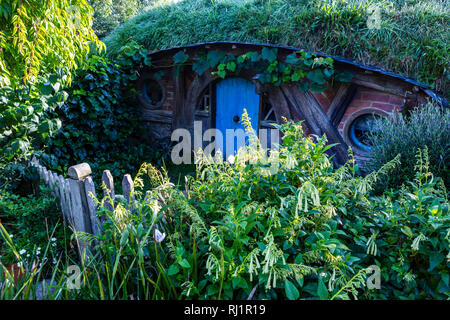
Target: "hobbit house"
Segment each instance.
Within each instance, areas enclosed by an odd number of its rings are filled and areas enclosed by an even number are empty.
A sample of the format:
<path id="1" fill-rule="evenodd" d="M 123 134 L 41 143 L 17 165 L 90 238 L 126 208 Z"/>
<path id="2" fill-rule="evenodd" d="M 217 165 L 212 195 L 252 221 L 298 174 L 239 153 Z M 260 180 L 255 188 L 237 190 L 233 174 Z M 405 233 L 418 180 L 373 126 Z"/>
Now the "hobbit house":
<path id="1" fill-rule="evenodd" d="M 142 69 L 137 85 L 142 116 L 148 130 L 149 143 L 170 140 L 174 129 L 183 128 L 193 131 L 194 121 L 201 121 L 203 132 L 210 128 L 222 130 L 241 128 L 240 118 L 245 107 L 251 120 L 252 127 L 257 129 L 272 128 L 271 123 L 282 123 L 284 118 L 295 121 L 302 121 L 305 134 L 326 135 L 329 144 L 338 144 L 331 149 L 336 165 L 346 162 L 348 146 L 351 146 L 357 159 L 363 160 L 368 157 L 370 146 L 366 137 L 374 117 L 385 117 L 394 112 L 404 112 L 413 107 L 432 101 L 446 106 L 447 102 L 427 87 L 409 78 L 373 67 L 366 66 L 338 57 L 331 57 L 318 53 L 310 54 L 295 48 L 261 44 L 230 42 L 211 42 L 161 50 L 149 54 L 152 66 Z"/>

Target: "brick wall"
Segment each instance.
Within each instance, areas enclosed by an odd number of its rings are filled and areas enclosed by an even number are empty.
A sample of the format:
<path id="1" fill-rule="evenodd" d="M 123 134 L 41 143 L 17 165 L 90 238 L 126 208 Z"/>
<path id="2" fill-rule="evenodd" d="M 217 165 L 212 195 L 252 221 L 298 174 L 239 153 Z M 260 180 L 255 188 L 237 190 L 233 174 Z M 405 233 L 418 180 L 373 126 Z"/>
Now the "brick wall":
<path id="1" fill-rule="evenodd" d="M 405 99 L 401 97 L 383 92 L 365 88 L 359 87 L 356 92 L 355 96 L 347 109 L 338 127 L 339 132 L 344 135 L 343 131 L 348 121 L 352 121 L 353 119 L 352 115 L 364 109 L 367 109 L 367 113 L 370 113 L 376 110 L 382 111 L 386 113 L 391 113 L 397 111 L 401 111 L 405 102 Z"/>
<path id="2" fill-rule="evenodd" d="M 166 97 L 161 109 L 173 111 L 174 110 L 175 102 L 175 90 L 174 79 L 172 73 L 172 72 L 165 71 L 163 76 L 161 80 L 161 82 L 164 86 Z"/>

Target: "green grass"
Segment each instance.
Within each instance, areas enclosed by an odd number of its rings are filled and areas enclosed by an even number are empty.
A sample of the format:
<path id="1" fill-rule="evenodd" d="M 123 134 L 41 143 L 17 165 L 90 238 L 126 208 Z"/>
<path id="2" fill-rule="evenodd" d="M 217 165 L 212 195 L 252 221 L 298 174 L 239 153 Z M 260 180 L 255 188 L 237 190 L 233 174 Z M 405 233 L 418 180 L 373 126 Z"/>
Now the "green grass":
<path id="1" fill-rule="evenodd" d="M 334 0 L 265 0 L 232 1 L 228 0 L 191 0 L 172 3 L 168 1 L 160 1 L 149 7 L 142 13 L 116 29 L 104 39 L 110 55 L 115 56 L 123 45 L 135 41 L 148 49 L 153 50 L 207 41 L 244 41 L 285 45 L 352 58 L 361 63 L 376 66 L 415 78 L 421 82 L 431 86 L 448 98 L 450 97 L 450 6 L 448 1 L 430 0 L 398 0 L 394 1 L 376 0 Z M 369 29 L 367 25 L 371 4 L 381 7 L 381 29 Z"/>

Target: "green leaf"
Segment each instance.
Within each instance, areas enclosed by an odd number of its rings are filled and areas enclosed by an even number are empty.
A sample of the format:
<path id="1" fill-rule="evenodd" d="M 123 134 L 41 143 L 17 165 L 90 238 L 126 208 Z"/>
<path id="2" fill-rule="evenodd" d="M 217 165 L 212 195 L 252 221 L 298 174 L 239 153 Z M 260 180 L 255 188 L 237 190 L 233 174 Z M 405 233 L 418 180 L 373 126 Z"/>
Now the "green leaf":
<path id="1" fill-rule="evenodd" d="M 341 71 L 343 72 L 338 72 L 335 74 L 335 78 L 337 81 L 344 82 L 350 82 L 352 79 L 353 78 L 353 74 L 351 72 L 347 71 Z"/>
<path id="2" fill-rule="evenodd" d="M 443 261 L 445 257 L 443 254 L 439 253 L 434 253 L 430 256 L 429 260 L 430 266 L 428 270 L 428 272 L 430 272 Z"/>
<path id="3" fill-rule="evenodd" d="M 275 61 L 277 58 L 277 49 L 275 48 L 270 48 L 264 47 L 262 50 L 262 51 L 261 55 L 263 59 L 268 61 L 271 62 Z"/>
<path id="4" fill-rule="evenodd" d="M 226 66 L 229 71 L 234 72 L 236 69 L 236 63 L 232 61 L 228 63 L 227 64 Z"/>
<path id="5" fill-rule="evenodd" d="M 307 76 L 307 78 L 313 82 L 318 84 L 320 85 L 325 83 L 326 81 L 323 71 L 320 69 L 315 69 L 317 70 L 310 71 Z"/>
<path id="6" fill-rule="evenodd" d="M 187 260 L 185 259 L 181 259 L 183 260 L 179 261 L 180 266 L 181 266 L 186 269 L 192 268 L 191 267 L 191 266 Z"/>
<path id="7" fill-rule="evenodd" d="M 296 55 L 296 53 L 293 53 L 287 56 L 286 57 L 285 62 L 289 64 L 294 64 L 298 62 L 299 60 Z"/>
<path id="8" fill-rule="evenodd" d="M 180 51 L 173 56 L 174 62 L 174 64 L 182 64 L 186 62 L 188 60 L 189 56 L 182 51 Z"/>
<path id="9" fill-rule="evenodd" d="M 210 66 L 210 65 L 207 60 L 201 59 L 197 61 L 193 64 L 193 69 L 197 74 L 202 75 Z"/>
<path id="10" fill-rule="evenodd" d="M 168 275 L 171 276 L 177 274 L 180 270 L 177 265 L 173 264 L 168 268 Z"/>
<path id="11" fill-rule="evenodd" d="M 413 236 L 413 232 L 412 232 L 411 228 L 407 227 L 409 226 L 405 226 L 401 228 L 402 233 L 403 233 L 409 237 L 412 237 Z"/>
<path id="12" fill-rule="evenodd" d="M 300 295 L 298 290 L 293 283 L 286 279 L 284 284 L 285 286 L 285 291 L 286 295 L 289 300 L 296 300 L 298 299 Z"/>
<path id="13" fill-rule="evenodd" d="M 317 293 L 319 298 L 322 300 L 326 300 L 329 298 L 328 293 L 328 291 L 322 279 L 323 278 L 319 276 L 318 283 Z"/>
<path id="14" fill-rule="evenodd" d="M 224 56 L 224 53 L 216 50 L 211 50 L 213 51 L 209 51 L 207 55 L 207 61 L 210 68 L 214 68 Z"/>

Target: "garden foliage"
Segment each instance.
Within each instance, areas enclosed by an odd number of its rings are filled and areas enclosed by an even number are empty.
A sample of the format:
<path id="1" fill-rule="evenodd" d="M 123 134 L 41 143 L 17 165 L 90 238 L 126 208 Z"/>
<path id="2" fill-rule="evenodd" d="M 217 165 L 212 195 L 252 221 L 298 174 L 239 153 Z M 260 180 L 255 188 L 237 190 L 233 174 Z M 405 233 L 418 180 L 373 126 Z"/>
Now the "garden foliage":
<path id="1" fill-rule="evenodd" d="M 378 188 L 383 189 L 389 187 L 396 188 L 400 185 L 415 178 L 416 168 L 416 153 L 427 147 L 428 152 L 430 171 L 444 180 L 446 186 L 450 186 L 450 170 L 449 166 L 450 156 L 450 110 L 434 104 L 428 104 L 409 110 L 407 114 L 396 113 L 389 117 L 376 119 L 373 132 L 369 138 L 372 146 L 369 163 L 367 164 L 368 170 L 376 170 L 392 159 L 397 155 L 401 155 L 401 165 L 396 168 L 391 174 L 384 177 L 380 182 Z"/>
<path id="2" fill-rule="evenodd" d="M 69 290 L 63 285 L 57 285 L 51 298 L 118 299 L 323 299 L 449 298 L 449 271 L 449 205 L 446 191 L 441 180 L 429 172 L 427 149 L 420 151 L 417 156 L 417 174 L 410 184 L 377 197 L 370 192 L 382 173 L 386 173 L 398 165 L 398 158 L 365 177 L 358 177 L 353 160 L 339 169 L 334 169 L 325 151 L 329 148 L 324 137 L 304 138 L 300 124 L 287 123 L 279 127 L 284 133 L 279 151 L 272 151 L 268 159 L 265 150 L 249 147 L 246 152 L 240 152 L 231 163 L 217 161 L 198 153 L 196 177 L 187 177 L 185 189 L 181 190 L 170 182 L 165 171 L 161 172 L 151 165 L 143 165 L 135 180 L 135 200 L 129 204 L 123 199 L 117 203 L 113 212 L 106 209 L 107 197 L 99 201 L 99 215 L 104 222 L 101 236 L 76 233 L 78 241 L 91 243 L 92 252 L 87 251 L 80 265 L 83 280 L 79 290 Z M 377 264 L 381 271 L 381 289 L 370 289 L 365 286 L 370 267 Z M 64 284 L 65 268 L 63 264 L 54 273 L 55 282 Z M 11 297 L 19 288 L 11 284 L 0 289 L 0 294 Z M 278 160 L 277 170 L 273 171 L 267 159 Z M 29 280 L 28 285 L 32 294 L 36 289 Z M 144 193 L 144 183 L 152 187 Z M 257 138 L 253 137 L 254 145 L 258 146 Z"/>
<path id="3" fill-rule="evenodd" d="M 95 178 L 99 178 L 103 170 L 108 169 L 116 176 L 131 173 L 135 174 L 141 163 L 145 161 L 152 161 L 156 163 L 162 155 L 147 145 L 142 143 L 139 137 L 143 136 L 145 131 L 139 116 L 138 104 L 134 84 L 142 61 L 146 61 L 144 53 L 136 48 L 119 61 L 111 61 L 101 56 L 90 56 L 88 67 L 76 74 L 75 79 L 71 87 L 67 89 L 69 99 L 58 109 L 57 116 L 62 122 L 62 127 L 53 138 L 49 140 L 47 147 L 41 155 L 42 162 L 49 168 L 62 172 L 67 172 L 68 167 L 77 163 L 88 162 L 91 166 Z"/>

